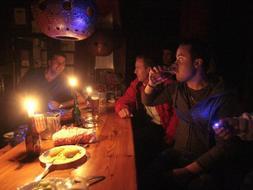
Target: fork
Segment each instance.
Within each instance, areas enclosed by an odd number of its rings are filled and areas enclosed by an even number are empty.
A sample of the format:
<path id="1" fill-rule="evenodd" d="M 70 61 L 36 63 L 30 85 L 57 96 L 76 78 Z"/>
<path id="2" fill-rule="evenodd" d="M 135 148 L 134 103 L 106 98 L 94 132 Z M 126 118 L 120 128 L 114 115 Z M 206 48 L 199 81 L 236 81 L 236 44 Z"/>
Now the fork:
<path id="1" fill-rule="evenodd" d="M 54 162 L 56 158 L 55 158 L 50 162 L 46 163 L 46 166 L 42 173 L 37 176 L 36 176 L 34 181 L 37 182 L 39 182 L 41 180 L 49 173 L 50 169 Z"/>

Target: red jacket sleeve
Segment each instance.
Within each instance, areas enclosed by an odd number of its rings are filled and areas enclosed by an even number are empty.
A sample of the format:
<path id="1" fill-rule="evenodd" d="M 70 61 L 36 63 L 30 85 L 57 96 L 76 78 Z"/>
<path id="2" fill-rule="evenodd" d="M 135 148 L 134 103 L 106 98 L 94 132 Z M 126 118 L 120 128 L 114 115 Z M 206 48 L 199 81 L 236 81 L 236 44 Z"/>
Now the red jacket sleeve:
<path id="1" fill-rule="evenodd" d="M 137 78 L 136 79 L 132 81 L 130 85 L 127 89 L 123 96 L 118 99 L 115 104 L 115 112 L 118 113 L 121 109 L 126 108 L 127 108 L 131 111 L 133 111 L 135 109 L 136 105 L 136 87 L 138 83 L 139 82 Z"/>
<path id="2" fill-rule="evenodd" d="M 161 119 L 162 124 L 164 129 L 165 129 L 166 135 L 166 140 L 168 144 L 172 144 L 174 140 L 175 130 L 176 127 L 178 123 L 178 119 L 176 115 L 175 110 L 172 105 L 174 103 L 170 102 L 166 102 L 166 103 L 159 105 L 156 106 L 156 109 Z M 167 85 L 168 85 L 172 84 L 174 81 L 172 80 L 168 80 L 164 83 Z"/>

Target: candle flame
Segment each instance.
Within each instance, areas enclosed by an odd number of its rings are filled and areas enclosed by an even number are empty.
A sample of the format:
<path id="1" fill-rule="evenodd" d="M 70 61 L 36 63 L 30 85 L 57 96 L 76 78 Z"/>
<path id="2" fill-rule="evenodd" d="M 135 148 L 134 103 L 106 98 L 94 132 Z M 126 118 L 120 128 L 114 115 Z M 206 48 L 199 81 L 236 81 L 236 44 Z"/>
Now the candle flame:
<path id="1" fill-rule="evenodd" d="M 72 76 L 73 77 L 69 77 L 69 83 L 71 87 L 76 87 L 78 83 L 77 78 Z"/>
<path id="2" fill-rule="evenodd" d="M 91 86 L 87 86 L 86 89 L 87 94 L 90 95 L 91 94 L 93 90 Z"/>
<path id="3" fill-rule="evenodd" d="M 26 98 L 24 102 L 24 106 L 28 114 L 28 117 L 30 117 L 34 116 L 35 111 L 37 108 L 37 101 L 33 98 L 30 97 Z"/>

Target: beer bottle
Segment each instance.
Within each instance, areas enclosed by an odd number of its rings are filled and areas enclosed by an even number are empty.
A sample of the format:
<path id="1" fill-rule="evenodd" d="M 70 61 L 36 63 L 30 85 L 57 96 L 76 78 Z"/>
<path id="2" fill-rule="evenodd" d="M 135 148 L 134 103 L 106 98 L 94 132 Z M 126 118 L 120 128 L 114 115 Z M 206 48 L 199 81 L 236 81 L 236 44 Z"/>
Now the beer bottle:
<path id="1" fill-rule="evenodd" d="M 31 156 L 39 156 L 40 152 L 41 154 L 41 150 L 40 137 L 38 131 L 36 129 L 34 121 L 34 118 L 29 118 L 28 123 L 26 136 L 25 140 L 26 148 L 27 155 L 28 154 Z"/>
<path id="2" fill-rule="evenodd" d="M 72 117 L 75 125 L 77 126 L 81 126 L 82 124 L 81 112 L 78 105 L 77 97 L 78 96 L 74 95 L 74 106 L 72 112 Z"/>

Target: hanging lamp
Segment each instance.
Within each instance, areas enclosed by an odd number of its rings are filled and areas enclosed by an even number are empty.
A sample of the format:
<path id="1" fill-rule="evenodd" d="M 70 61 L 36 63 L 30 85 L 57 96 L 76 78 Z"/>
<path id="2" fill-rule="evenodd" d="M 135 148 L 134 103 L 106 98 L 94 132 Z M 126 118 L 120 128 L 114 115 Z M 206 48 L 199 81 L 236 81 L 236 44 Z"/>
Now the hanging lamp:
<path id="1" fill-rule="evenodd" d="M 95 26 L 97 14 L 96 7 L 95 3 L 91 0 L 35 0 L 32 5 L 32 10 L 34 18 L 41 32 L 50 37 L 61 40 L 76 41 L 83 40 L 87 38 L 92 35 L 95 30 Z"/>

